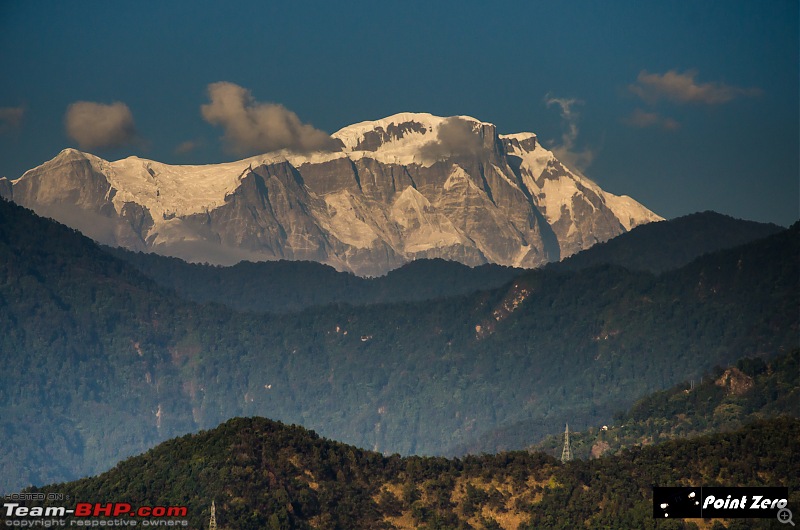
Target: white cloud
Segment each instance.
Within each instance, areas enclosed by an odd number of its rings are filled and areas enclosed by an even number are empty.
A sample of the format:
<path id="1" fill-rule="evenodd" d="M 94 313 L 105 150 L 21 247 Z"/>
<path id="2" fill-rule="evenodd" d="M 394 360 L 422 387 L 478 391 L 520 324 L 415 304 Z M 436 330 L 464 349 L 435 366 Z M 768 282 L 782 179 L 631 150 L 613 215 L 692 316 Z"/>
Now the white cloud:
<path id="1" fill-rule="evenodd" d="M 630 91 L 649 103 L 665 100 L 680 104 L 687 103 L 697 103 L 711 105 L 725 103 L 739 97 L 749 97 L 759 95 L 762 90 L 755 88 L 742 88 L 714 82 L 704 83 L 696 83 L 695 78 L 697 73 L 694 69 L 681 73 L 671 70 L 663 74 L 649 73 L 643 70 L 638 74 L 636 83 L 629 85 Z"/>
<path id="2" fill-rule="evenodd" d="M 295 152 L 336 151 L 340 150 L 340 144 L 326 133 L 308 124 L 303 124 L 295 113 L 278 104 L 256 102 L 248 90 L 231 82 L 218 82 L 208 85 L 210 103 L 201 106 L 202 117 L 213 125 L 221 126 L 224 130 L 224 140 L 228 149 L 239 154 L 276 151 L 282 149 L 287 149 Z"/>
<path id="3" fill-rule="evenodd" d="M 451 156 L 473 156 L 479 154 L 483 148 L 483 141 L 475 130 L 472 122 L 457 117 L 448 118 L 439 126 L 436 139 L 421 146 L 420 153 L 423 159 L 430 160 L 441 160 Z"/>
<path id="4" fill-rule="evenodd" d="M 173 151 L 177 154 L 186 154 L 191 152 L 198 148 L 200 144 L 198 141 L 187 140 L 179 144 Z"/>
<path id="5" fill-rule="evenodd" d="M 623 119 L 623 122 L 630 126 L 639 128 L 658 127 L 668 130 L 677 130 L 681 125 L 675 120 L 667 117 L 663 117 L 657 113 L 653 112 L 647 112 L 637 108 L 631 115 Z"/>
<path id="6" fill-rule="evenodd" d="M 579 133 L 579 129 L 577 124 L 579 117 L 579 113 L 574 109 L 578 105 L 583 104 L 583 101 L 571 98 L 560 98 L 550 97 L 549 94 L 545 98 L 545 102 L 548 107 L 555 105 L 559 107 L 562 120 L 564 121 L 565 130 L 562 135 L 560 144 L 553 147 L 552 151 L 559 160 L 569 167 L 581 171 L 585 171 L 591 164 L 594 158 L 594 152 L 587 148 L 580 150 L 575 150 L 575 143 Z"/>
<path id="7" fill-rule="evenodd" d="M 80 148 L 85 149 L 117 147 L 130 143 L 136 139 L 137 135 L 132 114 L 127 105 L 121 102 L 115 102 L 109 105 L 94 102 L 80 101 L 72 104 L 68 107 L 65 118 L 66 131 L 69 137 L 77 142 Z"/>
<path id="8" fill-rule="evenodd" d="M 17 107 L 0 107 L 0 133 L 3 133 L 18 129 L 21 125 L 25 114 L 25 108 L 21 106 Z"/>

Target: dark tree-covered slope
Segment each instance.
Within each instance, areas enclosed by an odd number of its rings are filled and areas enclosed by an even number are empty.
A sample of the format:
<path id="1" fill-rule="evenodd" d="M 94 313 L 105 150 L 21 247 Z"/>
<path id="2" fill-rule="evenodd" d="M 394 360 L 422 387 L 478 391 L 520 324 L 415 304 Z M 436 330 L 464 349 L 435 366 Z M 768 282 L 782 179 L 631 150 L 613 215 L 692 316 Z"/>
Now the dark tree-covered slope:
<path id="1" fill-rule="evenodd" d="M 640 397 L 746 356 L 773 356 L 798 346 L 798 226 L 755 243 L 704 257 L 685 268 L 659 276 L 608 266 L 573 272 L 533 271 L 496 290 L 438 300 L 354 307 L 339 304 L 285 315 L 243 314 L 215 304 L 201 305 L 180 300 L 75 232 L 8 203 L 0 202 L 0 351 L 4 364 L 0 379 L 0 490 L 73 478 L 100 471 L 167 438 L 213 426 L 234 416 L 259 415 L 306 426 L 343 442 L 387 453 L 447 454 L 526 447 L 563 428 L 565 420 L 579 429 L 605 421 Z"/>
<path id="2" fill-rule="evenodd" d="M 459 263 L 440 260 L 420 260 L 412 262 L 381 277 L 368 279 L 340 272 L 320 263 L 283 261 L 254 263 L 243 262 L 231 267 L 190 264 L 176 258 L 133 252 L 119 248 L 105 248 L 113 255 L 130 263 L 163 286 L 175 290 L 183 297 L 198 302 L 217 302 L 239 310 L 263 312 L 286 312 L 335 303 L 346 303 L 355 305 L 424 300 L 466 294 L 476 291 L 497 288 L 522 274 L 525 270 L 492 265 L 471 268 Z M 550 267 L 559 270 L 577 270 L 593 266 L 612 264 L 635 270 L 661 272 L 683 266 L 703 254 L 740 245 L 778 232 L 783 229 L 776 225 L 739 220 L 712 212 L 703 212 L 667 221 L 642 225 L 605 243 L 596 245 Z"/>
<path id="3" fill-rule="evenodd" d="M 779 232 L 784 229 L 777 225 L 737 219 L 711 211 L 705 211 L 670 220 L 642 225 L 603 243 L 595 245 L 560 262 L 548 265 L 549 268 L 561 270 L 576 270 L 604 264 L 615 264 L 629 269 L 658 273 L 678 268 L 705 254 L 745 244 Z"/>

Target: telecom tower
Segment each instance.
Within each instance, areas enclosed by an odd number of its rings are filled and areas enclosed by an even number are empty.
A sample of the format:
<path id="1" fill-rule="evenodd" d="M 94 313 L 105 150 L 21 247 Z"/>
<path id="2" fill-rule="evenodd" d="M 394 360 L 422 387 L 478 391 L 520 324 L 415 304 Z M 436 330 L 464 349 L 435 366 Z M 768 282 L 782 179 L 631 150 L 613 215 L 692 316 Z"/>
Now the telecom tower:
<path id="1" fill-rule="evenodd" d="M 212 500 L 211 512 L 210 517 L 209 525 L 208 529 L 211 530 L 217 530 L 217 526 L 215 512 L 215 502 Z"/>
<path id="2" fill-rule="evenodd" d="M 569 433 L 568 424 L 566 426 L 564 437 L 564 445 L 562 450 L 561 461 L 563 463 L 572 460 L 572 454 L 569 437 Z"/>

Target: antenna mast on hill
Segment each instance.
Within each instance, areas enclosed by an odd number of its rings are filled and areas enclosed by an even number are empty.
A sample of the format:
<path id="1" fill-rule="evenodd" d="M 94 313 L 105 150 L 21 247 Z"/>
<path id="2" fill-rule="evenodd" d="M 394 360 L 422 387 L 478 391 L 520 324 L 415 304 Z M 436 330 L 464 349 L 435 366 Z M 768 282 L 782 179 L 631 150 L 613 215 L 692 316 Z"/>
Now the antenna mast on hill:
<path id="1" fill-rule="evenodd" d="M 572 460 L 572 454 L 569 437 L 569 433 L 568 424 L 566 426 L 564 437 L 564 445 L 562 450 L 561 461 L 562 463 L 567 462 Z"/>
<path id="2" fill-rule="evenodd" d="M 212 500 L 211 512 L 210 517 L 209 525 L 208 529 L 211 530 L 217 530 L 217 527 L 215 511 L 215 502 Z"/>

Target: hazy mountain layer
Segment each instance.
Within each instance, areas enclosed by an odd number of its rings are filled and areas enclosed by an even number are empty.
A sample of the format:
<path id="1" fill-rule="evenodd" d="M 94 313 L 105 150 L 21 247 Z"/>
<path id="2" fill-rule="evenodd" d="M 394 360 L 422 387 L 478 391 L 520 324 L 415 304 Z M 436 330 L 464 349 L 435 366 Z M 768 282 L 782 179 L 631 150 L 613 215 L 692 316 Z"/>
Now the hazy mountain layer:
<path id="1" fill-rule="evenodd" d="M 160 285 L 173 289 L 183 297 L 198 302 L 216 302 L 238 310 L 281 313 L 332 303 L 344 303 L 356 305 L 426 300 L 497 288 L 526 271 L 489 264 L 474 269 L 458 263 L 439 260 L 417 260 L 378 278 L 361 278 L 349 273 L 337 272 L 330 267 L 312 262 L 243 262 L 231 267 L 224 267 L 187 263 L 179 259 L 120 249 L 107 249 L 114 255 L 132 264 Z M 562 270 L 577 270 L 597 265 L 614 264 L 632 270 L 659 272 L 680 267 L 706 253 L 743 244 L 784 230 L 775 225 L 738 220 L 712 212 L 704 212 L 672 220 L 642 225 L 606 243 L 596 245 L 550 267 Z"/>
<path id="2" fill-rule="evenodd" d="M 489 264 L 471 268 L 457 262 L 424 259 L 413 261 L 378 278 L 362 278 L 349 273 L 335 271 L 329 266 L 313 262 L 288 261 L 244 262 L 228 267 L 187 263 L 182 260 L 149 253 L 136 253 L 122 249 L 103 247 L 111 254 L 131 264 L 160 285 L 175 290 L 181 297 L 198 302 L 215 302 L 237 310 L 278 313 L 294 312 L 311 307 L 334 304 L 367 305 L 381 303 L 420 301 L 468 294 L 478 291 L 498 288 L 527 271 L 520 269 Z"/>

